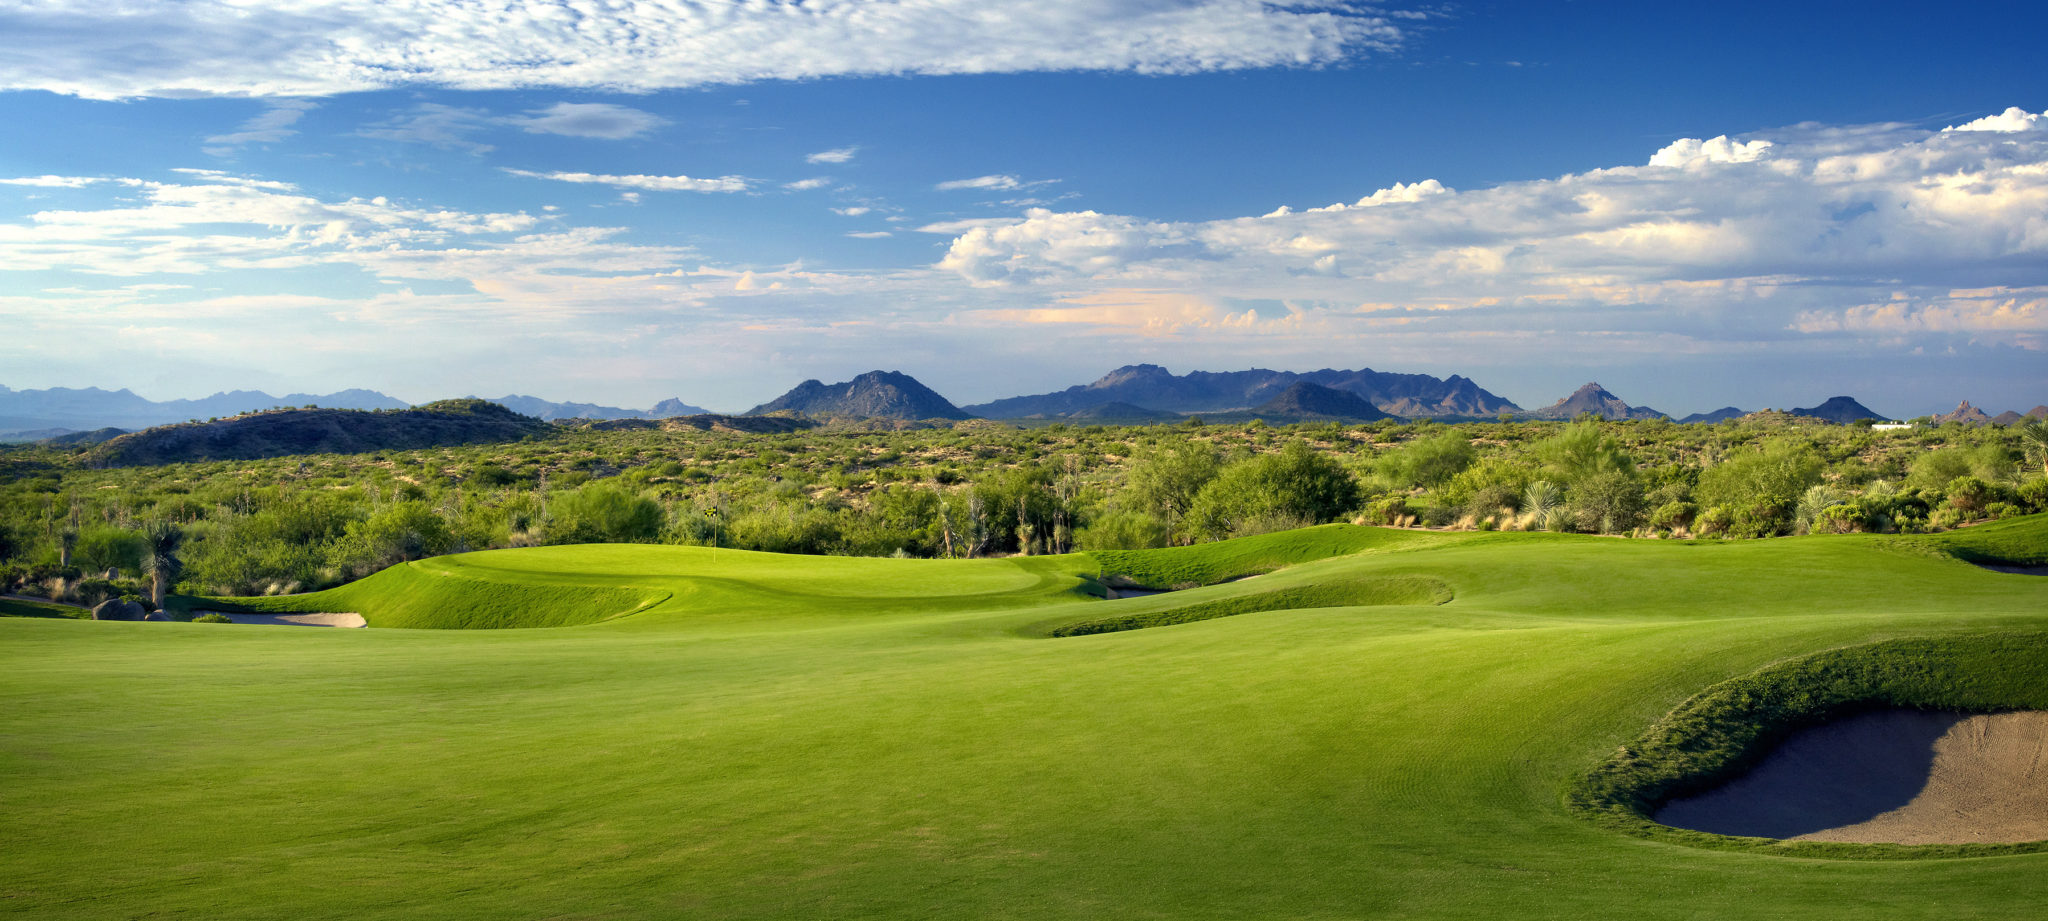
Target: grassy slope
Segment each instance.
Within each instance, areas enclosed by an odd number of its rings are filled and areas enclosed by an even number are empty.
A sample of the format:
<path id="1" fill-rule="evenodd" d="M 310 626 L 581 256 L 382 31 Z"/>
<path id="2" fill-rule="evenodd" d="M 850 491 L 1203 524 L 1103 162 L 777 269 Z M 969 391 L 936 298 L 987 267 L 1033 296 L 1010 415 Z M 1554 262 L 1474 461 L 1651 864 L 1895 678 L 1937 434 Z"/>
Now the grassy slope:
<path id="1" fill-rule="evenodd" d="M 1933 861 L 1825 861 L 1693 848 L 1604 831 L 1565 810 L 1566 784 L 1700 689 L 1797 655 L 1885 637 L 1962 634 L 2048 625 L 2048 579 L 1992 573 L 1884 538 L 1837 537 L 1700 545 L 1527 535 L 1464 535 L 1301 564 L 1259 579 L 1144 599 L 1089 601 L 1076 590 L 1101 566 L 1088 557 L 956 562 L 792 558 L 683 549 L 598 547 L 471 555 L 414 566 L 414 577 L 605 589 L 661 599 L 645 613 L 573 630 L 367 631 L 0 620 L 1 912 L 35 917 L 574 918 L 1129 918 L 2024 917 L 2048 897 L 2048 855 Z M 1438 579 L 1455 593 L 1451 603 L 1265 612 L 1106 635 L 1046 638 L 1048 629 L 1110 614 L 1340 580 Z M 2048 546 L 2048 517 L 1973 536 L 2023 548 Z"/>

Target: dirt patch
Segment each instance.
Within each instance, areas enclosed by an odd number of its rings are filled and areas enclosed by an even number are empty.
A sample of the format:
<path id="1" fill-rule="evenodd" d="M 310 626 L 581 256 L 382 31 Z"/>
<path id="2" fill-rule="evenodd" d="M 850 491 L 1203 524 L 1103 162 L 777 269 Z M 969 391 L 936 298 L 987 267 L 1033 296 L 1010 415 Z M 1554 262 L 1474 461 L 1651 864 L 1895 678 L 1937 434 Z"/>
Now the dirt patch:
<path id="1" fill-rule="evenodd" d="M 1670 801 L 1654 817 L 1665 825 L 1730 835 L 1833 842 L 1924 844 L 2003 843 L 2048 840 L 2048 711 L 1982 714 L 1894 709 L 1861 714 L 1796 733 L 1749 773 L 1703 795 Z"/>
<path id="2" fill-rule="evenodd" d="M 363 628 L 367 626 L 365 619 L 358 613 L 339 612 L 329 613 L 298 613 L 273 615 L 220 612 L 194 611 L 195 615 L 218 612 L 237 624 L 353 628 Z"/>

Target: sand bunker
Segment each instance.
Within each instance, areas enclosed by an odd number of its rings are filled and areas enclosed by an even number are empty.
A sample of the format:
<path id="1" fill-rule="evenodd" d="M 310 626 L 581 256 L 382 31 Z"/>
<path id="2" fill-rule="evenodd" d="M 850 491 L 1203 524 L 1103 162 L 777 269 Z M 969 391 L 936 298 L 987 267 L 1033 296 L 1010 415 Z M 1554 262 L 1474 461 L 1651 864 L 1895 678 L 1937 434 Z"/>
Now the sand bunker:
<path id="1" fill-rule="evenodd" d="M 1884 710 L 1855 716 L 1796 733 L 1749 773 L 1703 795 L 1671 801 L 1653 817 L 1666 825 L 1724 834 L 1800 840 L 1899 844 L 2002 843 L 2048 840 L 2048 711 L 1973 715 L 1940 711 Z"/>
<path id="2" fill-rule="evenodd" d="M 365 619 L 358 613 L 299 613 L 271 615 L 218 612 L 238 624 L 267 625 L 284 625 L 349 628 L 363 628 L 367 626 Z"/>

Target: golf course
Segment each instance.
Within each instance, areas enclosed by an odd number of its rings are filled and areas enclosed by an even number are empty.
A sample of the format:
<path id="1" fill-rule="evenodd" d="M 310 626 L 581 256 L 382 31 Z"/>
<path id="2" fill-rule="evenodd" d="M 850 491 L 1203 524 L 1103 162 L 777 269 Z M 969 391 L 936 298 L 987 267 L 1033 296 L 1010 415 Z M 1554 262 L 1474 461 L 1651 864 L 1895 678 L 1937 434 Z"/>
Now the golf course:
<path id="1" fill-rule="evenodd" d="M 42 919 L 714 919 L 2019 918 L 2048 902 L 2048 850 L 2007 835 L 1899 844 L 1736 837 L 1657 824 L 1655 810 L 1739 775 L 1790 733 L 1877 707 L 1967 714 L 2048 709 L 2048 514 L 1927 535 L 1824 535 L 1741 541 L 1630 540 L 1586 535 L 1390 529 L 1339 524 L 1169 549 L 959 560 L 802 556 L 684 546 L 593 544 L 494 550 L 416 560 L 317 594 L 185 601 L 196 610 L 361 614 L 369 629 L 0 617 L 0 915 Z"/>

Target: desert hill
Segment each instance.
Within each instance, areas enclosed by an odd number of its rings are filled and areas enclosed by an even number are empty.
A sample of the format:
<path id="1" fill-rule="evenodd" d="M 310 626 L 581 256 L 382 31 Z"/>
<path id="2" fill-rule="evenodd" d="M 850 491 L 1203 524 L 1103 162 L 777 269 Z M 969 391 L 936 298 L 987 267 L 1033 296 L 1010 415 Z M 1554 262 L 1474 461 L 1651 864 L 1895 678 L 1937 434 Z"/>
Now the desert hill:
<path id="1" fill-rule="evenodd" d="M 869 371 L 849 381 L 826 385 L 814 379 L 805 381 L 775 400 L 753 408 L 744 415 L 757 416 L 786 411 L 822 418 L 919 420 L 924 419 L 967 419 L 970 415 L 908 375 L 897 371 Z"/>
<path id="2" fill-rule="evenodd" d="M 554 430 L 550 425 L 484 400 L 460 399 L 426 404 L 417 408 L 388 411 L 321 409 L 271 410 L 211 421 L 157 427 L 116 437 L 92 448 L 85 456 L 89 464 L 102 467 L 148 465 L 207 460 L 236 460 L 319 453 L 351 453 L 514 441 L 529 435 L 544 435 Z"/>
<path id="3" fill-rule="evenodd" d="M 1303 381 L 1296 381 L 1281 392 L 1252 410 L 1256 414 L 1271 421 L 1288 420 L 1317 420 L 1374 421 L 1392 417 L 1369 401 L 1353 393 Z"/>
<path id="4" fill-rule="evenodd" d="M 1864 406 L 1849 396 L 1835 396 L 1814 408 L 1795 408 L 1788 411 L 1795 415 L 1811 416 L 1838 424 L 1845 424 L 1864 419 L 1886 420 L 1888 418 Z"/>
<path id="5" fill-rule="evenodd" d="M 1526 413 L 1532 418 L 1570 420 L 1587 413 L 1611 420 L 1634 419 L 1655 419 L 1666 415 L 1648 407 L 1633 407 L 1595 383 L 1587 383 L 1572 394 L 1547 407 Z"/>

